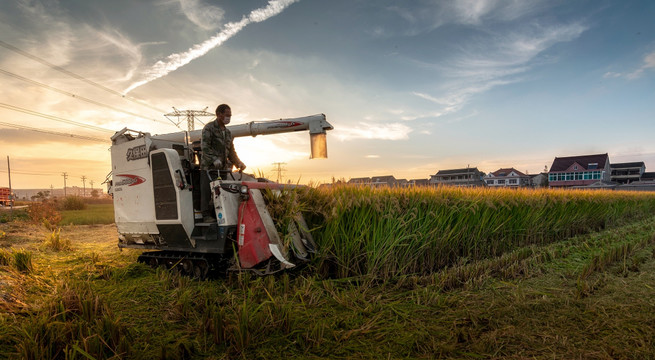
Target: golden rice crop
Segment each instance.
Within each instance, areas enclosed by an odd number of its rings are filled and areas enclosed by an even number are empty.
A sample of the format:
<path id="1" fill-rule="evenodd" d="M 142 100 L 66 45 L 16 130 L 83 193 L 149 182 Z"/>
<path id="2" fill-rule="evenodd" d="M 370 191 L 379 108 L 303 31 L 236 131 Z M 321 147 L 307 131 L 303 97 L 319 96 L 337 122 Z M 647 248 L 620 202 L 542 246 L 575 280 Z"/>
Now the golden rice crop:
<path id="1" fill-rule="evenodd" d="M 305 215 L 315 227 L 314 234 L 320 250 L 319 266 L 331 275 L 339 277 L 370 275 L 384 278 L 400 274 L 427 273 L 457 263 L 493 257 L 526 245 L 550 243 L 579 234 L 650 216 L 655 212 L 655 194 L 612 191 L 533 189 L 500 189 L 443 187 L 375 188 L 343 185 L 316 189 L 308 188 L 300 197 L 304 203 L 303 210 L 311 209 L 311 213 Z"/>

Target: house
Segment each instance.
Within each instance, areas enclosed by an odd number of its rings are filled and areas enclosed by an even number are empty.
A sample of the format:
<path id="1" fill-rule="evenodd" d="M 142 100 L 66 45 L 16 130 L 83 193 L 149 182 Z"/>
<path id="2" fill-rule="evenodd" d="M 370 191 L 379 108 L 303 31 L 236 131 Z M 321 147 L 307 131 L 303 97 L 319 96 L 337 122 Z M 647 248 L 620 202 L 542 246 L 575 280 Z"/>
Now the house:
<path id="1" fill-rule="evenodd" d="M 655 172 L 644 172 L 641 176 L 639 181 L 630 182 L 630 183 L 623 184 L 617 187 L 617 190 L 638 191 L 655 191 Z"/>
<path id="2" fill-rule="evenodd" d="M 403 187 L 408 187 L 410 185 L 407 179 L 396 179 L 396 186 Z"/>
<path id="3" fill-rule="evenodd" d="M 371 182 L 371 178 L 367 177 L 362 177 L 358 178 L 352 178 L 346 183 L 350 185 L 365 184 L 370 184 Z"/>
<path id="4" fill-rule="evenodd" d="M 548 185 L 548 173 L 546 172 L 542 172 L 542 173 L 531 175 L 529 175 L 531 179 L 530 180 L 531 186 L 536 187 L 547 187 Z"/>
<path id="5" fill-rule="evenodd" d="M 641 176 L 641 181 L 654 181 L 655 183 L 655 172 L 643 172 Z"/>
<path id="6" fill-rule="evenodd" d="M 513 168 L 501 168 L 494 172 L 487 174 L 484 178 L 486 185 L 490 187 L 526 187 L 531 185 L 531 177 Z"/>
<path id="7" fill-rule="evenodd" d="M 482 180 L 485 174 L 477 169 L 477 167 L 473 168 L 466 167 L 468 168 L 444 170 L 439 170 L 436 175 L 431 175 L 429 182 L 430 184 L 437 185 L 466 186 L 466 187 L 473 186 L 485 186 L 485 182 Z"/>
<path id="8" fill-rule="evenodd" d="M 383 176 L 371 177 L 371 185 L 376 186 L 395 186 L 397 185 L 397 181 L 394 176 L 390 175 L 386 175 L 388 176 Z"/>
<path id="9" fill-rule="evenodd" d="M 408 185 L 411 186 L 426 186 L 430 185 L 429 183 L 429 179 L 412 179 L 408 181 Z"/>
<path id="10" fill-rule="evenodd" d="M 550 187 L 563 187 L 586 186 L 601 181 L 610 182 L 610 163 L 608 153 L 602 154 L 586 155 L 555 158 L 548 173 L 548 181 Z"/>
<path id="11" fill-rule="evenodd" d="M 645 166 L 644 162 L 630 162 L 628 163 L 618 163 L 610 165 L 611 173 L 611 181 L 623 184 L 631 183 L 640 180 L 645 171 Z"/>
<path id="12" fill-rule="evenodd" d="M 576 189 L 597 190 L 601 189 L 602 190 L 616 190 L 619 185 L 618 183 L 611 181 L 599 180 L 588 185 L 582 186 L 573 186 L 572 188 Z"/>
<path id="13" fill-rule="evenodd" d="M 348 182 L 349 185 L 366 185 L 379 187 L 380 186 L 404 186 L 408 183 L 406 179 L 395 179 L 395 177 L 391 175 L 385 176 L 365 177 L 355 178 L 351 178 Z"/>

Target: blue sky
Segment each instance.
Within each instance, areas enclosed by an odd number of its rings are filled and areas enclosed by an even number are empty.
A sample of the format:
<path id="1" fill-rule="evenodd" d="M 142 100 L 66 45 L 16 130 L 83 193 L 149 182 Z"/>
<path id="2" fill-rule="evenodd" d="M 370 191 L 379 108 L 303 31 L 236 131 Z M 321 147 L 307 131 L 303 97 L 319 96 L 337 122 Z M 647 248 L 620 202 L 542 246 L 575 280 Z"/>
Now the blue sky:
<path id="1" fill-rule="evenodd" d="M 0 47 L 1 93 L 0 156 L 12 158 L 12 185 L 17 188 L 63 186 L 62 171 L 70 174 L 68 185 L 81 186 L 81 175 L 100 183 L 111 169 L 107 143 L 16 128 L 16 124 L 53 132 L 103 138 L 124 127 L 155 133 L 178 131 L 162 113 L 173 108 L 211 111 L 223 101 L 233 107 L 233 123 L 325 113 L 335 129 L 328 134 L 328 160 L 309 160 L 309 140 L 306 133 L 236 139 L 237 152 L 250 169 L 272 175 L 273 162 L 286 162 L 284 178 L 302 182 L 391 174 L 401 179 L 426 178 L 442 169 L 472 166 L 488 173 L 507 166 L 535 174 L 551 164 L 554 157 L 608 152 L 612 162 L 644 161 L 649 171 L 655 171 L 655 19 L 655 1 L 374 1 L 340 0 L 218 1 L 203 0 L 83 1 L 7 0 L 0 4 L 0 41 L 133 99 L 148 103 L 146 107 L 75 78 L 5 46 Z M 26 110 L 76 122 L 76 124 L 25 114 Z M 0 167 L 0 186 L 6 185 L 6 166 Z M 92 125 L 108 131 L 83 127 L 78 124 Z"/>

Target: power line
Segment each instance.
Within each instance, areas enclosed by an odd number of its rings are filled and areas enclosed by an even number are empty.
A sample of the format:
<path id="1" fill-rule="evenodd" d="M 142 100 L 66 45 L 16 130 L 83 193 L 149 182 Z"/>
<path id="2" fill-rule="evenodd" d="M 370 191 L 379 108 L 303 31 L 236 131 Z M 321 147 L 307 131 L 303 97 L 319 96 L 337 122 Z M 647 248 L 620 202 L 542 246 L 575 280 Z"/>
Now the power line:
<path id="1" fill-rule="evenodd" d="M 15 170 L 12 167 L 11 172 L 11 174 L 15 174 L 29 176 L 61 176 L 61 172 L 45 172 L 39 173 L 31 171 L 27 171 Z M 75 177 L 80 176 L 84 176 L 86 175 L 71 174 L 67 172 L 68 176 L 73 176 Z M 9 171 L 5 170 L 0 170 L 0 173 L 6 173 Z"/>
<path id="2" fill-rule="evenodd" d="M 53 176 L 57 174 L 53 173 L 37 173 L 31 172 L 17 171 L 12 169 L 11 172 L 13 174 L 25 175 L 34 176 Z M 0 170 L 1 173 L 6 173 L 9 171 L 5 170 Z"/>
<path id="3" fill-rule="evenodd" d="M 113 106 L 101 103 L 91 99 L 63 90 L 59 89 L 19 75 L 10 72 L 2 69 L 0 69 L 0 73 L 33 84 L 47 89 L 56 92 L 72 97 L 76 99 L 88 102 L 93 104 L 111 109 L 115 111 L 138 117 L 156 122 L 165 123 L 165 122 L 150 118 L 145 117 L 131 112 L 122 110 Z M 174 122 L 170 121 L 173 125 L 177 126 Z"/>
<path id="4" fill-rule="evenodd" d="M 97 83 L 65 69 L 24 51 L 12 45 L 0 40 L 0 46 L 4 47 L 19 54 L 45 65 L 55 70 L 60 72 L 103 90 L 110 93 L 125 99 L 154 110 L 160 113 L 165 113 L 165 111 L 156 108 L 140 100 L 126 95 Z"/>
<path id="5" fill-rule="evenodd" d="M 1 125 L 27 130 L 43 133 L 60 136 L 76 138 L 85 140 L 101 142 L 105 143 L 109 141 L 109 139 L 104 139 L 92 137 L 83 136 L 83 135 L 70 134 L 53 131 L 46 130 L 20 125 L 13 124 L 2 122 L 0 122 L 0 126 Z"/>
<path id="6" fill-rule="evenodd" d="M 66 123 L 94 130 L 113 133 L 115 131 L 107 129 L 91 125 L 70 120 L 61 118 L 51 115 L 45 114 L 15 106 L 3 103 L 0 103 L 0 107 L 6 108 L 15 111 L 35 116 L 37 116 L 52 120 Z"/>

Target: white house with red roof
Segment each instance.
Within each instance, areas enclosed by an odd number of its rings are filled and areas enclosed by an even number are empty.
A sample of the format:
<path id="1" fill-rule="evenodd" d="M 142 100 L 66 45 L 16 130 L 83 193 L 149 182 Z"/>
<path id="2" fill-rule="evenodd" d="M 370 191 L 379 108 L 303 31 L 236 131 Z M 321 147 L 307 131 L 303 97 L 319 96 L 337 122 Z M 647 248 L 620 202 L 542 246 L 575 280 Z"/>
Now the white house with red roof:
<path id="1" fill-rule="evenodd" d="M 488 174 L 483 178 L 487 186 L 492 187 L 526 187 L 531 185 L 531 177 L 524 173 L 513 168 L 502 168 Z"/>

